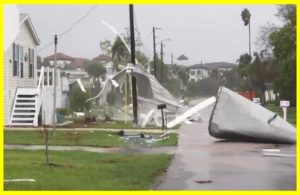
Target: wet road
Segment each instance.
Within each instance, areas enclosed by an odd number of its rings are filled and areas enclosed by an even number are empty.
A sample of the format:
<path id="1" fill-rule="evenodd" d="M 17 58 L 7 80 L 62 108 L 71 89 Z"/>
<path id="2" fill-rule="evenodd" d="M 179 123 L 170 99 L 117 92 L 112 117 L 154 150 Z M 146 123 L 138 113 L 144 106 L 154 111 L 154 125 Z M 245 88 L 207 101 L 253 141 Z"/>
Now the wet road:
<path id="1" fill-rule="evenodd" d="M 291 156 L 295 155 L 295 146 L 286 145 L 255 143 L 228 142 L 215 139 L 208 134 L 208 119 L 211 108 L 202 112 L 203 120 L 201 123 L 197 123 L 190 125 L 184 125 L 180 128 L 179 135 L 179 145 L 177 149 L 175 157 L 165 176 L 160 184 L 153 188 L 157 190 L 296 190 L 296 158 Z M 281 150 L 275 154 L 288 154 L 289 157 L 282 157 L 264 156 L 261 149 L 280 149 Z M 211 179 L 211 183 L 198 183 L 195 181 L 207 181 Z"/>

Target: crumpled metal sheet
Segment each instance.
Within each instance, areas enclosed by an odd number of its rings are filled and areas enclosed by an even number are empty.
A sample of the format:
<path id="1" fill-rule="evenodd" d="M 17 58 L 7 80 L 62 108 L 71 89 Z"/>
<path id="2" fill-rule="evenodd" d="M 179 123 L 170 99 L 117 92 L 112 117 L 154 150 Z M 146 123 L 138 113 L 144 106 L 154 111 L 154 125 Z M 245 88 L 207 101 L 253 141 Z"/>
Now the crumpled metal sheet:
<path id="1" fill-rule="evenodd" d="M 283 143 L 292 144 L 296 143 L 296 128 L 287 122 L 279 116 L 274 117 L 276 114 L 232 91 L 224 87 L 220 87 L 218 94 L 217 101 L 210 118 L 209 127 L 209 134 L 214 137 L 222 139 L 241 141 L 247 141 L 279 143 Z"/>

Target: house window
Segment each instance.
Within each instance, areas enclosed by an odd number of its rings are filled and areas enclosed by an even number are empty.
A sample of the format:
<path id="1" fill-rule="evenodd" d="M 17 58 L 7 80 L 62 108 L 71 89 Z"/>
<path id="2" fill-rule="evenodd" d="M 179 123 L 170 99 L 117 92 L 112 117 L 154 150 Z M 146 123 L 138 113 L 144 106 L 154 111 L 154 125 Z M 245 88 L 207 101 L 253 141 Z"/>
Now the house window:
<path id="1" fill-rule="evenodd" d="M 197 75 L 201 75 L 201 70 L 197 70 Z"/>
<path id="2" fill-rule="evenodd" d="M 24 57 L 24 53 L 23 46 L 20 46 L 19 44 L 19 57 L 20 71 L 20 78 L 23 78 L 24 74 L 24 59 L 23 61 Z"/>
<path id="3" fill-rule="evenodd" d="M 44 85 L 47 86 L 48 85 L 48 81 L 47 72 L 44 72 Z"/>
<path id="4" fill-rule="evenodd" d="M 19 51 L 18 53 L 19 48 L 17 44 L 13 43 L 13 76 L 18 76 L 18 72 L 19 56 Z"/>
<path id="5" fill-rule="evenodd" d="M 193 69 L 190 73 L 191 75 L 195 75 L 195 71 Z"/>
<path id="6" fill-rule="evenodd" d="M 34 75 L 34 49 L 30 49 L 30 47 L 28 52 L 29 54 L 29 78 L 32 78 Z"/>
<path id="7" fill-rule="evenodd" d="M 52 79 L 53 75 L 52 77 L 52 72 L 49 72 L 49 85 L 52 86 L 52 82 L 53 78 Z"/>

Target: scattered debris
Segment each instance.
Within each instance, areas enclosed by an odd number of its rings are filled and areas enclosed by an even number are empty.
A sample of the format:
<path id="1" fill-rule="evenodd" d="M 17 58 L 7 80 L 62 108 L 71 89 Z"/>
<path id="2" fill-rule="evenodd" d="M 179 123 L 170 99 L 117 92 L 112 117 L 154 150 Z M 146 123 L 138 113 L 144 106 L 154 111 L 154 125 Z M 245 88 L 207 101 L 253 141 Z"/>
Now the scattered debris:
<path id="1" fill-rule="evenodd" d="M 280 152 L 282 150 L 278 149 L 262 149 L 262 152 Z"/>
<path id="2" fill-rule="evenodd" d="M 195 183 L 203 184 L 208 183 L 212 183 L 212 180 L 195 180 Z"/>
<path id="3" fill-rule="evenodd" d="M 275 153 L 271 153 L 263 152 L 262 154 L 263 156 L 274 157 L 296 157 L 296 155 L 292 154 L 287 154 Z"/>
<path id="4" fill-rule="evenodd" d="M 4 182 L 36 182 L 36 180 L 34 179 L 6 179 L 8 180 L 4 180 Z"/>

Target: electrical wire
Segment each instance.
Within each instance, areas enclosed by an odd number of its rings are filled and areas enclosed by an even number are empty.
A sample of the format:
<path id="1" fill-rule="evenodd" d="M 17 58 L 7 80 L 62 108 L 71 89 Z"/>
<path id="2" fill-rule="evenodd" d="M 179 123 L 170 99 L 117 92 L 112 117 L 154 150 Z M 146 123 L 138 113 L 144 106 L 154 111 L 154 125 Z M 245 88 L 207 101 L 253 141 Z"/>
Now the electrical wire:
<path id="1" fill-rule="evenodd" d="M 67 34 L 67 33 L 71 31 L 81 22 L 86 18 L 96 9 L 98 5 L 94 5 L 90 10 L 89 8 L 89 11 L 80 18 L 64 31 L 62 33 L 58 34 L 59 39 L 60 38 Z M 38 50 L 38 52 L 39 52 L 45 49 L 54 44 L 54 41 L 49 42 L 47 45 L 46 45 Z"/>

